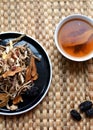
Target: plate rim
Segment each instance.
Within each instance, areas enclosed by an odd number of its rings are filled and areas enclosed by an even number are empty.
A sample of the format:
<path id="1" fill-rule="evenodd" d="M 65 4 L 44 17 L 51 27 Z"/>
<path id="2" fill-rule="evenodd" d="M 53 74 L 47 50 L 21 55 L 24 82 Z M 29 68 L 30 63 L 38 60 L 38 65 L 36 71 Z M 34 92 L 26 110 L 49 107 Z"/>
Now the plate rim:
<path id="1" fill-rule="evenodd" d="M 27 37 L 35 41 L 42 49 L 45 53 L 47 57 L 49 63 L 50 71 L 50 76 L 49 80 L 46 91 L 45 91 L 43 95 L 37 103 L 36 103 L 31 107 L 29 107 L 29 108 L 19 112 L 10 113 L 6 112 L 0 112 L 0 115 L 12 116 L 10 115 L 14 116 L 15 115 L 19 115 L 27 112 L 33 109 L 34 108 L 43 100 L 47 93 L 50 87 L 52 79 L 52 66 L 51 61 L 47 52 L 44 48 L 40 43 L 39 41 L 27 34 L 26 35 Z M 16 34 L 20 34 L 21 35 L 26 33 L 15 31 L 8 31 L 6 32 L 1 32 L 0 35 L 5 34 L 11 33 Z"/>

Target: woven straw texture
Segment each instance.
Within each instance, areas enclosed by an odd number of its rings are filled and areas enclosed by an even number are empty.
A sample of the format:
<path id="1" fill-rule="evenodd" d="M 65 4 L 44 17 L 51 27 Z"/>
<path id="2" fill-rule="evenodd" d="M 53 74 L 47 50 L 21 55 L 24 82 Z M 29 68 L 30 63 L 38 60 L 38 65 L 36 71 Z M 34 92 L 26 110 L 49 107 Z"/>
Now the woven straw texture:
<path id="1" fill-rule="evenodd" d="M 74 108 L 78 110 L 78 104 L 83 101 L 87 99 L 91 99 L 93 102 L 93 61 L 92 59 L 86 62 L 78 63 L 71 61 L 70 61 L 65 58 L 60 54 L 55 46 L 54 41 L 54 34 L 55 28 L 58 22 L 65 17 L 71 14 L 78 13 L 80 13 L 88 16 L 92 18 L 93 18 L 93 1 L 91 0 L 35 0 L 0 0 L 0 32 L 11 31 L 16 31 L 25 33 L 35 38 L 41 43 L 48 53 L 51 60 L 53 73 L 52 82 L 49 90 L 46 96 L 42 102 L 34 109 L 24 114 L 17 116 L 10 116 L 12 117 L 4 116 L 0 116 L 0 130 L 93 130 L 93 119 L 91 119 L 85 118 L 84 114 L 82 114 L 82 121 L 78 122 L 73 121 L 70 117 L 69 111 L 73 108 Z"/>

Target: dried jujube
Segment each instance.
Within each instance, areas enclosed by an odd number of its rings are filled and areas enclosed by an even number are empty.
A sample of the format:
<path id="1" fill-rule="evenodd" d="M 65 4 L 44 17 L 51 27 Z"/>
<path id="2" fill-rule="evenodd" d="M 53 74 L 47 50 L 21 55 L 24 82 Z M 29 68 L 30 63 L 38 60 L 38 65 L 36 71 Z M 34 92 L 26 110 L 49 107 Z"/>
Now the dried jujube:
<path id="1" fill-rule="evenodd" d="M 73 109 L 73 110 L 70 111 L 71 117 L 75 120 L 80 121 L 81 119 L 81 115 L 80 115 L 78 111 L 77 113 L 77 111 Z"/>
<path id="2" fill-rule="evenodd" d="M 93 117 L 93 108 L 90 109 L 86 111 L 86 116 L 89 117 Z"/>
<path id="3" fill-rule="evenodd" d="M 83 102 L 79 105 L 79 107 L 81 112 L 84 112 L 88 110 L 92 107 L 92 102 L 90 101 L 85 101 Z"/>

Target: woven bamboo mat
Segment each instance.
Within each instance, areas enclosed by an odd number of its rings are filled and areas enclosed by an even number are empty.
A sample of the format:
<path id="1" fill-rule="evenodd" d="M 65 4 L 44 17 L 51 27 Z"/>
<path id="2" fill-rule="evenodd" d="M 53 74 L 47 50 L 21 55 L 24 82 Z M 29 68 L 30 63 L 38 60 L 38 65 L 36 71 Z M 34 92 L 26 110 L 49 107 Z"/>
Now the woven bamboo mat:
<path id="1" fill-rule="evenodd" d="M 0 116 L 0 130 L 93 130 L 93 119 L 86 119 L 83 114 L 82 117 L 83 115 L 82 121 L 78 122 L 73 121 L 70 117 L 70 109 L 74 108 L 78 109 L 78 104 L 86 99 L 91 99 L 93 102 L 93 61 L 92 59 L 86 62 L 79 63 L 70 61 L 63 57 L 58 51 L 54 44 L 54 34 L 55 28 L 58 22 L 63 18 L 71 14 L 76 13 L 80 13 L 88 16 L 92 18 L 93 18 L 93 1 L 91 0 L 35 0 L 0 0 L 0 32 L 11 31 L 17 31 L 25 33 L 35 38 L 41 43 L 48 53 L 52 63 L 53 75 L 52 82 L 49 90 L 46 96 L 42 102 L 34 109 L 22 115 L 9 117 L 7 116 Z"/>

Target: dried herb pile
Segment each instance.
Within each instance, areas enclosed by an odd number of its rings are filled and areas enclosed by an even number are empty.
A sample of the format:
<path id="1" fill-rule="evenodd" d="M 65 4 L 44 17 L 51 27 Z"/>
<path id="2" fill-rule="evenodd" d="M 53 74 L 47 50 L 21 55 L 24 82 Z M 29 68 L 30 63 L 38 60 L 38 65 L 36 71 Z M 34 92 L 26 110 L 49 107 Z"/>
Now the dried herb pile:
<path id="1" fill-rule="evenodd" d="M 28 47 L 26 43 L 25 43 L 22 45 L 15 46 L 15 42 L 16 43 L 21 40 L 21 38 L 25 36 L 26 35 L 21 35 L 21 36 L 17 38 L 12 40 L 5 45 L 7 46 L 4 46 L 0 45 L 0 107 L 4 107 L 5 106 L 10 110 L 14 110 L 18 109 L 18 103 L 23 102 L 22 96 L 21 96 L 25 91 L 30 90 L 34 83 L 34 81 L 38 79 L 37 67 L 36 66 L 35 59 L 40 60 L 39 58 L 34 55 Z M 9 103 L 10 99 L 12 101 L 12 105 L 10 107 Z"/>

